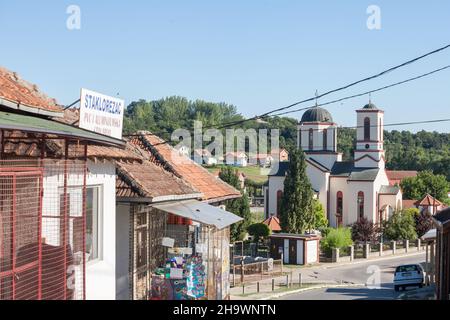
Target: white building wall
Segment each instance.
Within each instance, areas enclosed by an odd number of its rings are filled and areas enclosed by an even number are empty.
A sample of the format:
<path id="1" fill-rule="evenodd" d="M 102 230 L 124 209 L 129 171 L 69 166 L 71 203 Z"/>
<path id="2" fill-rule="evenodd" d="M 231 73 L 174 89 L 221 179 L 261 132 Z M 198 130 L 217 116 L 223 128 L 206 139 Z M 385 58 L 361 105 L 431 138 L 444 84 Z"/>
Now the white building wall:
<path id="1" fill-rule="evenodd" d="M 94 163 L 89 160 L 88 165 L 89 173 L 87 177 L 87 186 L 100 186 L 100 193 L 101 211 L 102 215 L 101 220 L 101 248 L 100 252 L 101 256 L 98 261 L 89 262 L 86 267 L 86 298 L 89 300 L 114 300 L 116 297 L 116 206 L 116 169 L 114 164 L 110 162 L 100 162 Z"/>
<path id="2" fill-rule="evenodd" d="M 86 263 L 86 298 L 89 300 L 114 300 L 116 297 L 116 273 L 115 269 L 116 259 L 116 226 L 115 191 L 116 173 L 114 164 L 110 162 L 96 162 L 88 161 L 87 187 L 92 186 L 99 187 L 99 210 L 100 214 L 99 219 L 99 259 L 92 261 Z M 44 191 L 43 198 L 43 214 L 49 216 L 58 216 L 60 208 L 59 202 L 58 189 L 63 186 L 63 174 L 51 169 L 52 163 L 47 161 L 45 166 L 49 166 L 44 177 L 43 186 Z M 68 186 L 79 186 L 80 188 L 69 188 L 70 196 L 70 204 L 69 211 L 72 216 L 81 212 L 81 188 L 83 184 L 83 175 L 79 174 L 73 174 L 69 166 Z M 57 219 L 51 218 L 43 218 L 43 232 L 42 236 L 49 245 L 60 245 L 60 238 L 54 236 L 59 233 L 59 223 Z"/>
<path id="3" fill-rule="evenodd" d="M 116 300 L 130 300 L 129 289 L 130 284 L 129 273 L 130 249 L 130 204 L 118 204 L 116 208 L 116 232 L 117 236 L 116 243 Z"/>
<path id="4" fill-rule="evenodd" d="M 306 173 L 309 179 L 313 189 L 319 192 L 318 200 L 323 206 L 326 216 L 328 216 L 327 204 L 328 200 L 328 193 L 329 173 L 321 171 L 315 167 L 307 163 Z"/>
<path id="5" fill-rule="evenodd" d="M 277 211 L 277 194 L 279 190 L 283 191 L 284 189 L 284 181 L 285 177 L 282 177 L 272 176 L 270 177 L 269 178 L 269 208 L 268 212 L 269 216 L 274 215 L 276 215 Z"/>
<path id="6" fill-rule="evenodd" d="M 348 189 L 347 177 L 344 178 L 332 177 L 330 179 L 330 207 L 329 220 L 330 226 L 335 227 L 337 226 L 336 216 L 337 210 L 337 194 L 340 190 L 343 194 L 343 225 L 345 226 L 349 225 L 353 218 L 350 217 L 349 210 L 349 204 L 353 199 L 353 195 L 351 195 Z"/>

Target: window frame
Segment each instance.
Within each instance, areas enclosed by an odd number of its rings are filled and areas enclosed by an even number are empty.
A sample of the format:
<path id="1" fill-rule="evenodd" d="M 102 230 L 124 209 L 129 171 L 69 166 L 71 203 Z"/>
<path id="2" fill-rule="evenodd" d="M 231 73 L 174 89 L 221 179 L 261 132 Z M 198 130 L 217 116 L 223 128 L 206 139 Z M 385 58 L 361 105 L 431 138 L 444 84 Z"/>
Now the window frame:
<path id="1" fill-rule="evenodd" d="M 86 202 L 87 200 L 87 193 L 88 189 L 97 189 L 97 196 L 96 196 L 98 203 L 96 207 L 98 212 L 97 219 L 97 226 L 96 228 L 98 233 L 96 238 L 97 242 L 97 254 L 95 258 L 87 260 L 86 263 L 87 265 L 94 264 L 98 262 L 103 260 L 103 228 L 104 224 L 103 215 L 103 185 L 90 185 L 86 187 Z M 87 219 L 87 212 L 86 217 Z"/>

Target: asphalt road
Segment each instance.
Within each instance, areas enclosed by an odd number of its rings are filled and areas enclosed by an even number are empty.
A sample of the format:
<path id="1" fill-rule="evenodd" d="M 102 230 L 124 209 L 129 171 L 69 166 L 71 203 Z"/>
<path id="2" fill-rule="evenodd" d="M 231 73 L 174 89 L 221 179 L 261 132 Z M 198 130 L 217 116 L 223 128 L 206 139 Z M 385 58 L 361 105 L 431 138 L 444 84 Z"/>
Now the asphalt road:
<path id="1" fill-rule="evenodd" d="M 286 300 L 389 300 L 396 299 L 401 292 L 395 292 L 393 286 L 393 274 L 396 267 L 403 264 L 425 263 L 425 253 L 418 255 L 385 259 L 378 261 L 370 261 L 363 263 L 354 264 L 332 267 L 328 267 L 315 271 L 316 275 L 321 278 L 327 278 L 354 284 L 366 284 L 369 286 L 319 289 L 283 296 L 279 299 Z M 407 288 L 410 290 L 415 288 Z"/>

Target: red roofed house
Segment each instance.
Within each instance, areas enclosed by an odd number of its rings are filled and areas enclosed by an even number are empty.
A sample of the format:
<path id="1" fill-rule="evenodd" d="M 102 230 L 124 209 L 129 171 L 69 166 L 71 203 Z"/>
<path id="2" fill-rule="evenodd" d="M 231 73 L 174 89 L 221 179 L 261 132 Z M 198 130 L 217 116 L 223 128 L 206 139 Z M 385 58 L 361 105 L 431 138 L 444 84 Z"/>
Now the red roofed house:
<path id="1" fill-rule="evenodd" d="M 391 186 L 398 185 L 400 186 L 400 184 L 403 180 L 407 178 L 416 177 L 418 173 L 417 171 L 398 171 L 386 170 L 386 172 L 389 182 Z"/>
<path id="2" fill-rule="evenodd" d="M 263 220 L 263 224 L 267 225 L 272 232 L 281 232 L 282 230 L 280 224 L 279 218 L 275 216 L 272 216 L 270 217 L 264 221 Z"/>
<path id="3" fill-rule="evenodd" d="M 286 149 L 282 148 L 283 149 L 275 149 L 271 150 L 271 154 L 276 161 L 282 162 L 289 161 L 289 153 Z"/>
<path id="4" fill-rule="evenodd" d="M 434 215 L 438 212 L 446 208 L 447 206 L 441 202 L 430 195 L 428 194 L 427 193 L 423 199 L 418 201 L 416 200 L 403 200 L 403 207 L 404 209 L 415 208 L 419 209 L 420 212 L 428 212 L 432 215 Z"/>
<path id="5" fill-rule="evenodd" d="M 440 211 L 447 207 L 441 202 L 430 195 L 428 194 L 421 200 L 416 202 L 415 204 L 418 209 L 422 212 L 428 212 L 432 215 L 434 215 L 439 211 Z"/>

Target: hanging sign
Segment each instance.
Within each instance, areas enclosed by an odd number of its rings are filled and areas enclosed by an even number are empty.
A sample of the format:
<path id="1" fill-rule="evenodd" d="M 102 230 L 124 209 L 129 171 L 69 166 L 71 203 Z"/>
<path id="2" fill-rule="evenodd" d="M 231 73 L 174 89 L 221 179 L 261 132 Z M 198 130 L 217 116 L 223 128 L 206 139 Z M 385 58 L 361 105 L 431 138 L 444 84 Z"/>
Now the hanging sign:
<path id="1" fill-rule="evenodd" d="M 119 139 L 123 138 L 122 137 L 123 121 L 125 102 L 124 100 L 108 96 L 86 89 L 81 89 L 79 127 L 91 131 Z"/>

